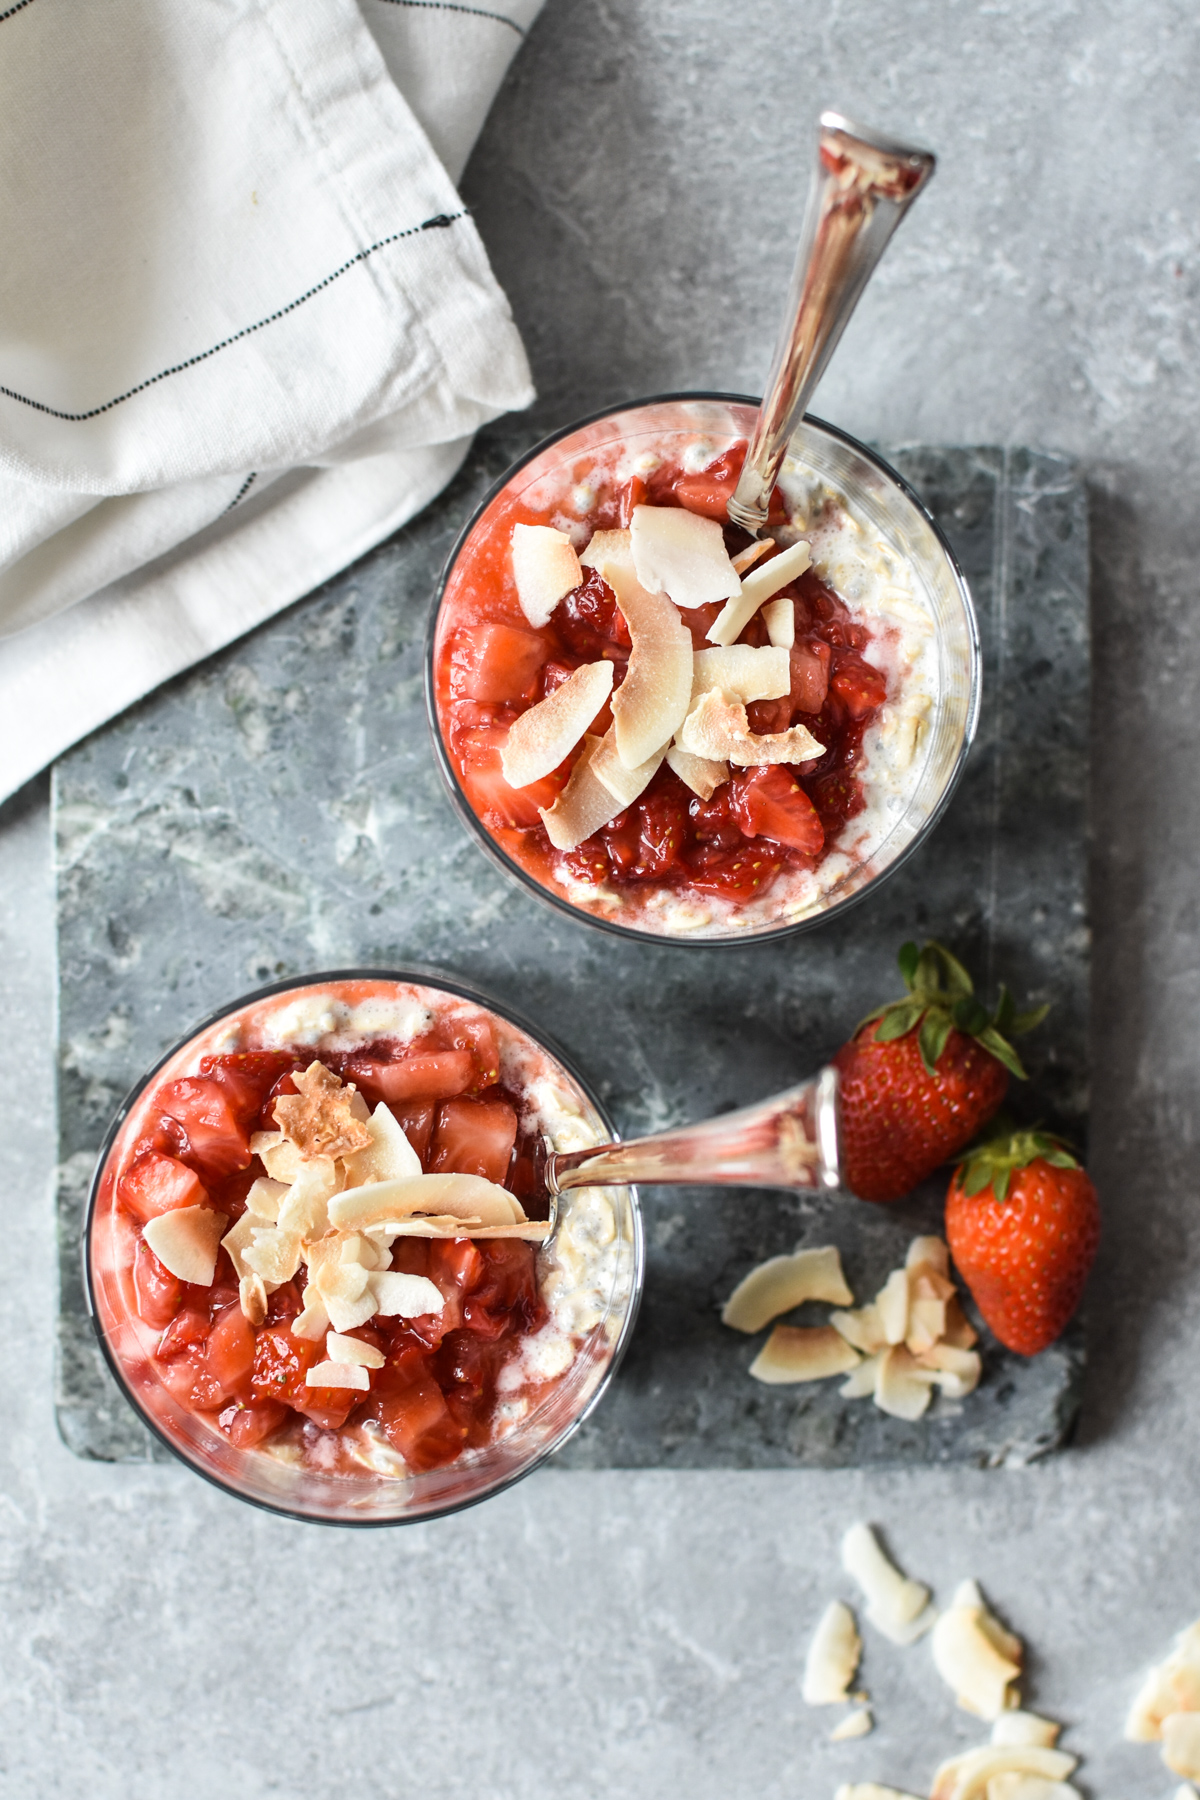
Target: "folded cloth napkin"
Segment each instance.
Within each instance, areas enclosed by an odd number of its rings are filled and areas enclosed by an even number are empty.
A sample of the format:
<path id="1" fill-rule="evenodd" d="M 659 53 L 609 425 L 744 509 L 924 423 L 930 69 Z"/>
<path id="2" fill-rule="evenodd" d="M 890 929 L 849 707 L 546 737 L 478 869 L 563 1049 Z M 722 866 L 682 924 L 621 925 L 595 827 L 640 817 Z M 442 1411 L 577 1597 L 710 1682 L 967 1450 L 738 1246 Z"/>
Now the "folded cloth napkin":
<path id="1" fill-rule="evenodd" d="M 0 0 L 0 608 L 0 800 L 77 739 L 164 680 L 276 612 L 402 525 L 451 479 L 478 425 L 533 398 L 526 359 L 508 308 L 455 186 L 491 99 L 541 0 L 497 0 L 496 7 L 437 0 L 88 0 Z"/>

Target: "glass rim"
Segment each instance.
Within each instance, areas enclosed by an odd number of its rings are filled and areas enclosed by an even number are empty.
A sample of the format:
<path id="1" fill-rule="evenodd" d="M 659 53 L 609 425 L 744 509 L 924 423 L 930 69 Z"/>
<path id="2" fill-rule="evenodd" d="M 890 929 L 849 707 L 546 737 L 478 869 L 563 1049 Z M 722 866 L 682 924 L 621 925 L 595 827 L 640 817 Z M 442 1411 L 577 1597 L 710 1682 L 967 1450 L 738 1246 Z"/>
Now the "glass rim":
<path id="1" fill-rule="evenodd" d="M 556 1060 L 582 1092 L 614 1142 L 621 1141 L 611 1118 L 572 1058 L 519 1009 L 497 1001 L 480 987 L 427 965 L 410 964 L 401 969 L 389 967 L 357 967 L 320 971 L 311 977 L 283 978 L 256 988 L 206 1016 L 178 1040 L 130 1088 L 113 1117 L 100 1148 L 89 1188 L 80 1242 L 84 1293 L 89 1318 L 103 1358 L 121 1393 L 143 1426 L 183 1465 L 223 1493 L 270 1514 L 303 1523 L 341 1528 L 378 1529 L 431 1522 L 477 1506 L 526 1478 L 564 1446 L 600 1403 L 628 1349 L 640 1311 L 645 1285 L 645 1231 L 638 1189 L 629 1185 L 633 1262 L 630 1286 L 630 1302 L 613 1349 L 595 1387 L 578 1414 L 522 1467 L 484 1487 L 482 1491 L 433 1510 L 387 1518 L 329 1517 L 250 1494 L 185 1451 L 149 1413 L 131 1385 L 101 1323 L 93 1277 L 91 1247 L 100 1190 L 114 1145 L 131 1111 L 162 1069 L 195 1039 L 221 1021 L 257 1000 L 335 981 L 384 980 L 431 987 L 479 1005 L 519 1029 Z"/>
<path id="2" fill-rule="evenodd" d="M 705 401 L 760 407 L 762 398 L 717 390 L 683 390 L 643 396 L 587 414 L 547 434 L 511 463 L 490 486 L 456 536 L 435 588 L 426 634 L 424 668 L 426 712 L 436 763 L 452 806 L 486 854 L 509 877 L 557 913 L 614 936 L 659 946 L 723 950 L 774 942 L 821 928 L 857 906 L 907 863 L 942 818 L 959 784 L 977 730 L 982 698 L 982 659 L 978 620 L 969 585 L 958 558 L 939 524 L 916 491 L 881 455 L 839 427 L 807 412 L 800 422 L 851 448 L 898 488 L 934 536 L 950 570 L 966 619 L 970 666 L 969 694 L 962 742 L 939 798 L 910 840 L 882 870 L 835 903 L 801 919 L 738 934 L 684 936 L 650 931 L 590 912 L 554 892 L 530 875 L 492 836 L 468 802 L 438 724 L 435 688 L 436 631 L 447 584 L 464 546 L 483 515 L 519 471 L 558 442 L 591 425 L 642 408 L 676 402 Z"/>

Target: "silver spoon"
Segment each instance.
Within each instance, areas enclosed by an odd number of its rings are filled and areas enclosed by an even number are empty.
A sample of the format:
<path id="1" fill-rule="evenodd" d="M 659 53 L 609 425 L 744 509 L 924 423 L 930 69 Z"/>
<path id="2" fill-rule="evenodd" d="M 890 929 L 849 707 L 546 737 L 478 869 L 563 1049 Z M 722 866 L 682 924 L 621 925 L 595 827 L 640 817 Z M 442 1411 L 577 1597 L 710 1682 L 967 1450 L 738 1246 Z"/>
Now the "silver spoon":
<path id="1" fill-rule="evenodd" d="M 550 1199 L 550 1238 L 559 1223 L 559 1198 L 570 1190 L 590 1186 L 623 1186 L 641 1182 L 659 1185 L 730 1185 L 800 1191 L 838 1188 L 840 1181 L 836 1070 L 828 1065 L 815 1077 L 762 1102 L 713 1119 L 621 1143 L 611 1143 L 569 1153 L 555 1152 L 547 1139 L 542 1142 L 536 1170 Z"/>
<path id="2" fill-rule="evenodd" d="M 731 521 L 756 535 L 767 522 L 771 494 L 791 438 L 873 270 L 907 210 L 935 169 L 935 156 L 856 125 L 833 111 L 820 114 L 816 163 L 783 326 L 740 478 L 726 510 Z"/>

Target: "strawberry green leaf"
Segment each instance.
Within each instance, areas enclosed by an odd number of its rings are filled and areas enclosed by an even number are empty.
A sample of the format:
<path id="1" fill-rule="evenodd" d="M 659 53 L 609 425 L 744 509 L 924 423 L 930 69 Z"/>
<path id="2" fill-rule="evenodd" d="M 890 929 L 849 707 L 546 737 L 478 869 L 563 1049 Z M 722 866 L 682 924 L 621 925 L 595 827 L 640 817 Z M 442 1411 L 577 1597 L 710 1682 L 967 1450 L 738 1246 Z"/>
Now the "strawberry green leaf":
<path id="1" fill-rule="evenodd" d="M 902 946 L 898 954 L 898 962 L 901 974 L 907 986 L 911 991 L 913 987 L 920 954 L 918 947 L 915 942 L 909 941 Z"/>
<path id="2" fill-rule="evenodd" d="M 1005 1035 L 1022 1035 L 1032 1030 L 1044 1020 L 1050 1009 L 1049 1002 L 1014 1016 L 1008 1025 Z M 999 1029 L 1004 1030 L 998 1018 L 996 1022 Z"/>
<path id="3" fill-rule="evenodd" d="M 950 951 L 940 944 L 931 942 L 930 946 L 936 953 L 941 962 L 945 975 L 947 986 L 954 997 L 969 996 L 974 993 L 974 984 L 967 970 Z"/>
<path id="4" fill-rule="evenodd" d="M 1018 1079 L 1025 1080 L 1027 1076 L 1022 1064 L 1014 1049 L 992 1026 L 988 1026 L 975 1034 L 977 1041 Z"/>
<path id="5" fill-rule="evenodd" d="M 919 1047 L 923 1063 L 929 1076 L 936 1075 L 936 1064 L 944 1049 L 952 1027 L 951 1019 L 946 1012 L 939 1008 L 928 1010 L 922 1022 L 919 1037 Z"/>
<path id="6" fill-rule="evenodd" d="M 940 993 L 941 963 L 939 947 L 930 941 L 921 949 L 914 977 L 914 989 L 916 993 L 931 999 Z"/>
<path id="7" fill-rule="evenodd" d="M 1016 1015 L 1014 1000 L 1006 985 L 1001 984 L 998 1001 L 992 1022 L 999 1033 L 1006 1037 L 1010 1035 Z"/>
<path id="8" fill-rule="evenodd" d="M 1056 1168 L 1076 1168 L 1080 1166 L 1076 1158 L 1059 1145 L 1055 1145 L 1052 1149 L 1041 1152 L 1043 1159 Z"/>
<path id="9" fill-rule="evenodd" d="M 993 1172 L 992 1167 L 986 1158 L 979 1157 L 973 1160 L 963 1171 L 960 1184 L 963 1192 L 967 1197 L 973 1197 L 991 1183 Z"/>
<path id="10" fill-rule="evenodd" d="M 907 1001 L 898 1002 L 886 1010 L 875 1034 L 875 1042 L 890 1042 L 908 1034 L 917 1025 L 925 1010 L 925 1004 L 922 1000 L 915 998 Z"/>
<path id="11" fill-rule="evenodd" d="M 1006 1166 L 997 1171 L 992 1180 L 992 1188 L 997 1202 L 1003 1202 L 1006 1197 L 1009 1185 L 1011 1170 Z"/>
<path id="12" fill-rule="evenodd" d="M 965 1034 L 974 1035 L 985 1029 L 990 1023 L 986 1009 L 972 995 L 956 1001 L 952 1014 L 954 1025 Z"/>

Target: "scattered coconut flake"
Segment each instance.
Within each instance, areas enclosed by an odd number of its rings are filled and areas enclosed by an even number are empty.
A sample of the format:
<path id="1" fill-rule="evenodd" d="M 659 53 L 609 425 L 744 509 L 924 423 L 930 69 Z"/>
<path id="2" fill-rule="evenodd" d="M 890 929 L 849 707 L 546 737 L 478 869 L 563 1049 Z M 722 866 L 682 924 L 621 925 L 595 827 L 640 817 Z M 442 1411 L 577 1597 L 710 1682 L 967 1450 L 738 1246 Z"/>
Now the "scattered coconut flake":
<path id="1" fill-rule="evenodd" d="M 965 1399 L 978 1386 L 982 1373 L 982 1360 L 977 1351 L 959 1349 L 948 1343 L 942 1341 L 919 1355 L 917 1359 L 921 1366 L 929 1370 L 935 1383 L 950 1400 Z"/>
<path id="2" fill-rule="evenodd" d="M 710 690 L 702 695 L 685 718 L 678 732 L 678 743 L 687 751 L 710 760 L 726 760 L 740 767 L 760 766 L 777 763 L 803 763 L 822 756 L 824 749 L 802 724 L 777 733 L 757 734 L 750 732 L 745 706 L 739 700 L 719 690 Z"/>
<path id="3" fill-rule="evenodd" d="M 1200 1779 L 1200 1712 L 1188 1711 L 1166 1715 L 1162 1723 L 1162 1760 L 1173 1773 L 1192 1779 Z"/>
<path id="4" fill-rule="evenodd" d="M 1175 1792 L 1172 1800 L 1200 1800 L 1195 1787 L 1189 1782 L 1184 1782 Z"/>
<path id="5" fill-rule="evenodd" d="M 917 1800 L 907 1792 L 871 1782 L 854 1784 L 842 1784 L 836 1789 L 835 1800 Z"/>
<path id="6" fill-rule="evenodd" d="M 366 1368 L 359 1365 L 326 1361 L 311 1367 L 305 1375 L 306 1385 L 311 1388 L 339 1388 L 367 1392 L 370 1388 L 369 1376 Z"/>
<path id="7" fill-rule="evenodd" d="M 584 746 L 572 769 L 567 785 L 551 808 L 538 810 L 553 846 L 562 851 L 572 850 L 592 836 L 622 810 L 621 802 L 593 774 L 590 765 L 603 740 L 597 736 L 585 735 Z"/>
<path id="8" fill-rule="evenodd" d="M 756 540 L 731 558 L 731 564 L 741 578 L 767 551 L 775 548 L 775 540 L 770 538 Z"/>
<path id="9" fill-rule="evenodd" d="M 801 540 L 751 571 L 742 581 L 740 594 L 729 600 L 707 634 L 710 644 L 733 645 L 757 610 L 783 587 L 806 571 L 812 562 L 809 544 Z"/>
<path id="10" fill-rule="evenodd" d="M 521 609 L 530 624 L 539 630 L 546 625 L 561 599 L 579 585 L 583 578 L 579 559 L 568 535 L 552 527 L 517 523 L 513 528 L 511 543 L 513 573 Z"/>
<path id="11" fill-rule="evenodd" d="M 978 1342 L 978 1334 L 970 1324 L 964 1313 L 960 1302 L 957 1297 L 947 1303 L 946 1326 L 944 1342 L 954 1348 L 969 1349 Z"/>
<path id="12" fill-rule="evenodd" d="M 924 1415 L 930 1404 L 935 1379 L 932 1371 L 923 1369 L 904 1344 L 892 1346 L 882 1353 L 878 1364 L 874 1394 L 875 1404 L 886 1414 L 913 1423 Z"/>
<path id="13" fill-rule="evenodd" d="M 428 1315 L 440 1316 L 444 1308 L 444 1297 L 437 1285 L 427 1278 L 396 1271 L 379 1271 L 368 1276 L 368 1286 L 375 1300 L 378 1312 L 383 1316 L 420 1317 Z"/>
<path id="14" fill-rule="evenodd" d="M 750 1271 L 736 1287 L 723 1308 L 721 1317 L 724 1324 L 742 1332 L 754 1333 L 780 1315 L 807 1301 L 849 1304 L 853 1299 L 842 1270 L 839 1250 L 834 1246 L 823 1246 L 769 1259 Z"/>
<path id="15" fill-rule="evenodd" d="M 790 650 L 795 642 L 795 603 L 790 597 L 781 596 L 766 603 L 761 610 L 771 645 Z"/>
<path id="16" fill-rule="evenodd" d="M 292 1335 L 305 1340 L 315 1342 L 325 1336 L 330 1326 L 329 1314 L 314 1283 L 310 1282 L 304 1293 L 304 1306 L 300 1314 L 292 1320 L 290 1328 Z"/>
<path id="17" fill-rule="evenodd" d="M 858 1354 L 831 1326 L 804 1328 L 776 1326 L 750 1366 L 749 1375 L 766 1384 L 781 1385 L 815 1381 L 850 1370 L 858 1364 Z"/>
<path id="18" fill-rule="evenodd" d="M 380 1102 L 366 1125 L 372 1140 L 367 1147 L 346 1158 L 347 1187 L 356 1187 L 418 1175 L 422 1172 L 421 1162 L 401 1126 L 385 1103 Z"/>
<path id="19" fill-rule="evenodd" d="M 586 548 L 580 555 L 581 565 L 595 569 L 616 593 L 616 582 L 624 578 L 637 581 L 632 557 L 631 534 L 628 528 L 612 530 L 599 530 L 594 533 Z"/>
<path id="20" fill-rule="evenodd" d="M 590 772 L 608 791 L 622 809 L 637 799 L 657 771 L 663 760 L 665 751 L 661 748 L 636 768 L 630 770 L 622 762 L 618 752 L 614 725 L 600 742 L 590 759 Z"/>
<path id="21" fill-rule="evenodd" d="M 1149 1671 L 1135 1699 L 1125 1726 L 1125 1738 L 1130 1741 L 1150 1742 L 1161 1740 L 1163 1723 L 1168 1716 L 1184 1712 L 1200 1713 L 1200 1620 L 1178 1635 L 1167 1658 Z"/>
<path id="22" fill-rule="evenodd" d="M 849 1527 L 842 1541 L 842 1563 L 847 1573 L 857 1582 L 867 1602 L 866 1616 L 873 1625 L 898 1645 L 910 1643 L 933 1623 L 933 1612 L 929 1605 L 929 1589 L 906 1577 L 886 1556 L 869 1524 L 859 1522 Z"/>
<path id="23" fill-rule="evenodd" d="M 687 715 L 691 697 L 693 649 L 690 631 L 666 595 L 648 594 L 634 582 L 617 593 L 630 633 L 632 647 L 624 681 L 611 697 L 618 753 L 627 768 L 636 769 L 669 743 Z"/>
<path id="24" fill-rule="evenodd" d="M 559 766 L 586 733 L 612 692 L 614 669 L 610 660 L 581 665 L 554 691 L 514 720 L 501 751 L 501 768 L 508 786 L 518 790 L 543 778 Z"/>
<path id="25" fill-rule="evenodd" d="M 677 507 L 634 506 L 630 526 L 630 545 L 635 572 L 640 585 L 650 593 L 665 592 L 677 607 L 691 609 L 741 594 L 741 581 L 727 554 L 721 522 Z"/>
<path id="26" fill-rule="evenodd" d="M 952 1605 L 936 1620 L 931 1641 L 935 1665 L 962 1709 L 992 1722 L 1017 1702 L 1016 1686 L 1021 1673 L 1023 1646 L 988 1610 L 975 1583 L 963 1583 L 957 1588 Z"/>
<path id="27" fill-rule="evenodd" d="M 267 1313 L 267 1291 L 262 1278 L 253 1272 L 248 1272 L 239 1278 L 239 1305 L 244 1317 L 255 1327 L 261 1326 L 265 1321 Z"/>
<path id="28" fill-rule="evenodd" d="M 158 1259 L 176 1279 L 202 1286 L 211 1286 L 214 1279 L 218 1249 L 228 1221 L 227 1215 L 202 1206 L 190 1206 L 170 1210 L 149 1220 L 143 1229 L 143 1238 Z"/>
<path id="29" fill-rule="evenodd" d="M 327 1205 L 343 1184 L 344 1172 L 331 1157 L 318 1156 L 302 1164 L 300 1172 L 281 1201 L 277 1222 L 277 1229 L 281 1237 L 312 1238 L 323 1234 L 328 1225 Z"/>
<path id="30" fill-rule="evenodd" d="M 299 1091 L 296 1095 L 281 1095 L 274 1104 L 274 1116 L 281 1131 L 299 1150 L 304 1161 L 319 1157 L 340 1158 L 368 1147 L 372 1141 L 370 1133 L 352 1105 L 355 1094 L 353 1084 L 345 1088 L 339 1077 L 315 1059 L 305 1071 L 294 1073 L 293 1080 Z"/>
<path id="31" fill-rule="evenodd" d="M 692 703 L 711 690 L 719 690 L 746 704 L 756 700 L 781 698 L 789 693 L 791 682 L 790 659 L 785 649 L 771 646 L 757 647 L 735 644 L 726 648 L 720 647 L 693 652 Z"/>
<path id="32" fill-rule="evenodd" d="M 870 1734 L 873 1729 L 873 1718 L 870 1709 L 866 1707 L 858 1707 L 845 1716 L 831 1732 L 829 1742 L 839 1742 L 851 1740 Z"/>
<path id="33" fill-rule="evenodd" d="M 850 1607 L 836 1600 L 829 1603 L 819 1621 L 808 1649 L 802 1688 L 803 1699 L 809 1705 L 841 1704 L 847 1699 L 860 1659 L 862 1646 Z"/>
<path id="34" fill-rule="evenodd" d="M 1030 1712 L 1018 1709 L 1001 1711 L 992 1726 L 991 1741 L 993 1745 L 1054 1748 L 1062 1729 L 1061 1725 Z"/>
<path id="35" fill-rule="evenodd" d="M 297 1178 L 303 1166 L 303 1160 L 299 1148 L 280 1131 L 252 1133 L 250 1144 L 251 1152 L 260 1158 L 269 1176 L 284 1185 L 289 1185 Z"/>
<path id="36" fill-rule="evenodd" d="M 838 1311 L 831 1314 L 830 1322 L 854 1346 L 870 1356 L 886 1348 L 888 1341 L 879 1307 L 873 1302 L 853 1311 Z"/>
<path id="37" fill-rule="evenodd" d="M 278 1218 L 280 1205 L 287 1193 L 289 1184 L 276 1179 L 259 1177 L 254 1181 L 246 1196 L 247 1213 L 256 1217 L 262 1223 L 275 1223 Z"/>
<path id="38" fill-rule="evenodd" d="M 911 1270 L 930 1267 L 945 1277 L 949 1277 L 949 1254 L 948 1247 L 944 1240 L 935 1235 L 917 1236 L 913 1239 L 906 1254 L 905 1267 Z"/>
<path id="39" fill-rule="evenodd" d="M 908 1277 L 905 1270 L 899 1268 L 890 1274 L 887 1281 L 876 1297 L 876 1304 L 885 1335 L 886 1342 L 890 1345 L 901 1345 L 907 1336 L 909 1297 Z"/>
<path id="40" fill-rule="evenodd" d="M 397 1228 L 408 1214 L 458 1217 L 461 1221 L 490 1225 L 507 1225 L 525 1218 L 519 1202 L 506 1189 L 481 1177 L 457 1172 L 419 1175 L 344 1190 L 329 1202 L 329 1223 L 336 1228 L 359 1230 L 396 1222 Z"/>
<path id="41" fill-rule="evenodd" d="M 383 1367 L 386 1359 L 383 1353 L 374 1346 L 356 1338 L 330 1331 L 326 1339 L 326 1357 L 328 1362 L 372 1368 Z"/>
<path id="42" fill-rule="evenodd" d="M 987 1800 L 1083 1800 L 1078 1790 L 1069 1783 L 1049 1780 L 1041 1776 L 1013 1771 L 991 1776 L 986 1789 Z"/>
<path id="43" fill-rule="evenodd" d="M 966 1752 L 943 1763 L 935 1774 L 931 1800 L 989 1800 L 991 1781 L 1010 1773 L 1043 1779 L 1050 1782 L 1063 1782 L 1075 1768 L 1078 1759 L 1061 1751 L 1033 1746 L 994 1747 L 987 1746 Z"/>
<path id="44" fill-rule="evenodd" d="M 684 750 L 677 744 L 673 744 L 666 750 L 666 760 L 678 777 L 701 799 L 707 801 L 717 789 L 731 777 L 728 762 L 698 757 Z"/>
<path id="45" fill-rule="evenodd" d="M 874 1397 L 883 1352 L 866 1356 L 849 1375 L 838 1391 L 843 1398 L 861 1398 Z"/>

